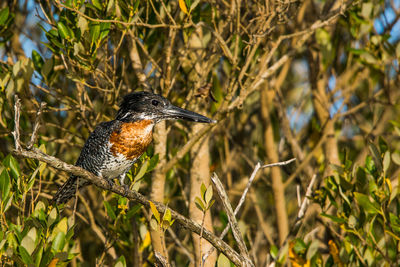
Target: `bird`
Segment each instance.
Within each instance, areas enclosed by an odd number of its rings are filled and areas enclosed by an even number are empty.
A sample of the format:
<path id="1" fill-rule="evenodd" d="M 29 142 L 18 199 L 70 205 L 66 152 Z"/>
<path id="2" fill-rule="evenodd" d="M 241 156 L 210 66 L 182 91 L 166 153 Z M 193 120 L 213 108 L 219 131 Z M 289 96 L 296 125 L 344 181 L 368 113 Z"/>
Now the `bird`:
<path id="1" fill-rule="evenodd" d="M 172 105 L 169 100 L 160 95 L 144 91 L 133 92 L 124 96 L 114 120 L 103 122 L 97 125 L 86 141 L 76 162 L 75 165 L 80 167 L 112 183 L 114 178 L 119 178 L 121 185 L 127 186 L 123 182 L 126 174 L 135 162 L 146 150 L 152 140 L 152 131 L 155 124 L 164 120 L 176 120 L 180 119 L 188 121 L 203 123 L 216 123 L 216 121 L 194 112 Z M 75 196 L 76 191 L 90 184 L 91 183 L 86 180 L 72 174 L 67 181 L 59 188 L 53 198 L 53 202 L 57 204 L 63 204 Z"/>

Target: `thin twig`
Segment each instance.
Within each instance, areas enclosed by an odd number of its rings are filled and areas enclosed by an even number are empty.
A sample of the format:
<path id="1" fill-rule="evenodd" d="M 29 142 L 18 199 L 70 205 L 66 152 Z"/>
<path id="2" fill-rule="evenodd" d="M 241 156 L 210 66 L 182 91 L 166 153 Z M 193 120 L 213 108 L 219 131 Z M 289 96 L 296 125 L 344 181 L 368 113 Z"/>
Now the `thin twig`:
<path id="1" fill-rule="evenodd" d="M 292 158 L 292 159 L 286 161 L 274 163 L 261 166 L 262 169 L 267 168 L 278 166 L 282 166 L 287 165 L 292 162 L 296 160 L 296 158 Z"/>
<path id="2" fill-rule="evenodd" d="M 155 250 L 154 256 L 155 254 L 156 262 L 156 266 L 169 267 L 171 266 L 167 261 L 165 258 L 160 252 L 156 251 Z"/>
<path id="3" fill-rule="evenodd" d="M 12 133 L 15 143 L 15 148 L 17 151 L 21 150 L 20 139 L 20 133 L 19 128 L 20 122 L 19 124 L 20 118 L 20 112 L 21 104 L 18 95 L 15 95 L 14 100 L 15 98 L 15 106 L 14 104 L 15 115 L 14 119 L 15 123 L 14 131 Z"/>
<path id="4" fill-rule="evenodd" d="M 296 160 L 296 158 L 292 158 L 292 159 L 282 162 L 274 163 L 261 166 L 261 163 L 258 162 L 255 167 L 251 175 L 244 191 L 243 192 L 238 204 L 235 209 L 234 214 L 236 216 L 244 202 L 248 192 L 254 179 L 255 179 L 256 175 L 261 168 L 265 168 L 277 166 L 281 166 L 286 165 Z M 202 260 L 203 262 L 214 252 L 215 248 L 213 246 L 208 252 L 203 255 Z M 227 225 L 219 237 L 223 239 L 227 233 L 229 229 L 229 225 Z"/>
<path id="5" fill-rule="evenodd" d="M 240 265 L 242 266 L 255 266 L 250 259 L 250 255 L 249 254 L 241 233 L 235 216 L 227 194 L 223 186 L 216 173 L 212 174 L 211 179 L 215 186 L 218 194 L 222 202 L 224 208 L 226 212 L 228 219 L 230 225 L 235 239 L 239 248 L 241 255 L 247 260 Z"/>
<path id="6" fill-rule="evenodd" d="M 148 199 L 141 194 L 135 191 L 126 191 L 124 187 L 116 184 L 110 184 L 105 179 L 101 178 L 86 170 L 76 166 L 68 164 L 55 157 L 48 155 L 33 147 L 30 151 L 23 149 L 19 150 L 15 150 L 12 152 L 15 156 L 34 159 L 44 162 L 53 167 L 59 170 L 65 171 L 69 173 L 80 177 L 103 189 L 111 191 L 143 205 L 149 209 L 149 204 Z M 203 229 L 203 237 L 220 251 L 228 257 L 228 259 L 238 266 L 245 261 L 244 257 L 240 255 L 225 242 L 206 229 Z M 171 217 L 183 227 L 199 235 L 201 231 L 201 225 L 173 210 L 169 208 L 171 212 Z M 166 209 L 166 206 L 157 202 L 153 202 L 160 213 L 164 213 Z"/>
<path id="7" fill-rule="evenodd" d="M 46 103 L 45 102 L 41 102 L 40 106 L 37 112 L 34 126 L 30 141 L 28 142 L 27 149 L 30 150 L 36 142 L 37 138 L 38 131 L 40 127 L 40 117 L 44 108 L 46 105 Z"/>
<path id="8" fill-rule="evenodd" d="M 194 263 L 194 258 L 193 258 L 191 253 L 188 250 L 182 243 L 178 237 L 177 237 L 175 233 L 171 228 L 167 228 L 168 233 L 170 234 L 173 240 L 177 245 L 178 247 L 182 249 L 183 254 L 184 254 L 188 257 L 190 262 L 193 263 Z"/>

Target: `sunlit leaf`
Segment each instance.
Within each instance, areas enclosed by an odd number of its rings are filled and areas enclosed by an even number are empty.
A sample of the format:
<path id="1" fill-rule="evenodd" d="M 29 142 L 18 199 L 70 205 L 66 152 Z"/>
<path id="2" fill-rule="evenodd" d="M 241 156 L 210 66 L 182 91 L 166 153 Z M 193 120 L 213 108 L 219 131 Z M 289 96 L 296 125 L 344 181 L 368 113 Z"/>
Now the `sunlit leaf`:
<path id="1" fill-rule="evenodd" d="M 365 211 L 371 214 L 375 214 L 380 213 L 380 209 L 377 203 L 371 201 L 367 195 L 361 193 L 355 192 L 354 195 L 359 205 L 364 208 Z"/>
<path id="2" fill-rule="evenodd" d="M 116 267 L 126 267 L 126 261 L 124 256 L 122 255 L 123 256 L 119 257 L 115 265 L 113 266 Z"/>
<path id="3" fill-rule="evenodd" d="M 63 22 L 59 21 L 57 24 L 57 27 L 60 35 L 62 39 L 66 39 L 71 37 L 70 32 L 70 31 L 65 25 Z"/>
<path id="4" fill-rule="evenodd" d="M 36 228 L 31 228 L 27 234 L 22 240 L 21 242 L 21 246 L 23 246 L 29 254 L 30 255 L 31 255 L 35 248 L 35 242 L 37 237 L 37 233 Z"/>
<path id="5" fill-rule="evenodd" d="M 34 263 L 33 260 L 27 250 L 26 250 L 22 245 L 18 247 L 19 253 L 23 261 L 26 265 L 32 265 Z"/>
<path id="6" fill-rule="evenodd" d="M 211 186 L 210 184 L 206 191 L 204 197 L 206 204 L 207 204 L 211 201 L 213 194 L 212 184 Z"/>
<path id="7" fill-rule="evenodd" d="M 52 244 L 52 249 L 56 252 L 60 251 L 64 248 L 65 242 L 65 233 L 60 231 L 55 237 Z"/>
<path id="8" fill-rule="evenodd" d="M 44 62 L 43 58 L 40 55 L 36 50 L 32 50 L 32 60 L 34 64 L 36 70 L 40 72 L 43 66 Z"/>
<path id="9" fill-rule="evenodd" d="M 12 177 L 16 182 L 19 178 L 20 174 L 20 168 L 19 164 L 15 158 L 10 154 L 6 156 L 6 157 L 3 161 L 3 165 L 9 170 Z"/>
<path id="10" fill-rule="evenodd" d="M 204 199 L 205 199 L 205 193 L 207 189 L 205 185 L 204 184 L 203 182 L 201 185 L 200 191 L 201 193 L 201 198 Z"/>
<path id="11" fill-rule="evenodd" d="M 149 165 L 149 160 L 145 160 L 142 165 L 139 171 L 136 175 L 134 179 L 134 183 L 135 183 L 142 178 L 145 174 Z"/>
<path id="12" fill-rule="evenodd" d="M 195 197 L 195 204 L 201 211 L 205 211 L 206 210 L 205 206 L 203 202 L 199 197 Z"/>
<path id="13" fill-rule="evenodd" d="M 189 15 L 189 13 L 186 6 L 185 0 L 178 0 L 179 2 L 179 6 L 182 12 L 183 12 L 188 15 Z"/>
<path id="14" fill-rule="evenodd" d="M 152 212 L 158 223 L 160 223 L 160 215 L 156 207 L 153 202 L 149 201 L 150 207 Z"/>
<path id="15" fill-rule="evenodd" d="M 389 167 L 390 163 L 391 155 L 390 157 L 390 152 L 388 151 L 386 151 L 383 158 L 383 172 L 386 173 Z"/>
<path id="16" fill-rule="evenodd" d="M 0 175 L 0 181 L 1 199 L 4 201 L 8 196 L 10 192 L 11 187 L 11 183 L 9 175 L 5 167 L 3 169 Z"/>
<path id="17" fill-rule="evenodd" d="M 230 267 L 231 265 L 231 263 L 229 259 L 222 253 L 220 253 L 217 260 L 217 267 Z"/>
<path id="18" fill-rule="evenodd" d="M 1 10 L 0 13 L 0 26 L 3 25 L 4 25 L 8 18 L 9 14 L 9 7 L 7 6 Z"/>

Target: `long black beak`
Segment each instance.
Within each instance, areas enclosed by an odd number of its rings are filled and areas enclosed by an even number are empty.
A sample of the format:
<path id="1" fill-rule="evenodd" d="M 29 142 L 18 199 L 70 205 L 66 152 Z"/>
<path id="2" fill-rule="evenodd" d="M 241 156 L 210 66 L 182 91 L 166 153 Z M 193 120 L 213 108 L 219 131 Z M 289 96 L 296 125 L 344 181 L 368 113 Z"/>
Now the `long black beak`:
<path id="1" fill-rule="evenodd" d="M 163 112 L 168 119 L 182 119 L 184 120 L 197 122 L 204 123 L 216 123 L 217 121 L 206 117 L 197 113 L 177 107 L 170 104 L 163 110 Z"/>

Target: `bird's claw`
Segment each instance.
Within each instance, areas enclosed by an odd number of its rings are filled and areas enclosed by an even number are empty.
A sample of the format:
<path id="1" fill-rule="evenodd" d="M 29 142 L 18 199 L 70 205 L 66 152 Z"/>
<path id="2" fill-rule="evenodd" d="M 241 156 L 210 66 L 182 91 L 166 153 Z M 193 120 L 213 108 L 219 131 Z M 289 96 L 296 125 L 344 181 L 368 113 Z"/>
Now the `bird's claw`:
<path id="1" fill-rule="evenodd" d="M 110 179 L 106 179 L 107 183 L 111 189 L 114 184 L 115 184 L 114 181 L 113 181 Z"/>
<path id="2" fill-rule="evenodd" d="M 128 193 L 130 190 L 128 185 L 126 184 L 122 184 L 123 189 L 124 187 L 124 192 L 123 196 L 126 197 L 127 197 Z"/>

